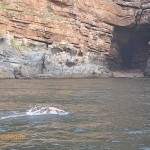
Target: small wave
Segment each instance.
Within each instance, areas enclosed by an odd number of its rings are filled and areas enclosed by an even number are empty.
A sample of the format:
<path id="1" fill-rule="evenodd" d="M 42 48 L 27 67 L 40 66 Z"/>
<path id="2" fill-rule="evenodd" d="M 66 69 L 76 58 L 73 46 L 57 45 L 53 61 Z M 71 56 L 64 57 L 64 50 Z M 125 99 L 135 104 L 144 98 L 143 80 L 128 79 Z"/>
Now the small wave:
<path id="1" fill-rule="evenodd" d="M 3 114 L 0 118 L 1 119 L 15 118 L 20 117 L 29 116 L 44 115 L 65 115 L 69 114 L 69 113 L 63 110 L 53 107 L 49 107 L 35 106 L 36 107 L 32 107 L 28 109 L 28 110 L 24 112 L 12 111 L 4 113 L 1 114 Z"/>
<path id="2" fill-rule="evenodd" d="M 144 131 L 137 130 L 135 131 L 131 131 L 125 132 L 130 135 L 142 134 L 146 132 Z"/>
<path id="3" fill-rule="evenodd" d="M 139 148 L 142 150 L 150 150 L 150 147 L 142 147 L 144 148 Z"/>

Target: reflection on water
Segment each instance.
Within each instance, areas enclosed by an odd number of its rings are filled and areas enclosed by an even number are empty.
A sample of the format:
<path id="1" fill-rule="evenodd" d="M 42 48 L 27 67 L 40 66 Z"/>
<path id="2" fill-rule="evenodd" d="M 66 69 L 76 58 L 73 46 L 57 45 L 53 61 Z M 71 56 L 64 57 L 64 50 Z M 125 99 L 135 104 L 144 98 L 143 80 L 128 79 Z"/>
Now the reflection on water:
<path id="1" fill-rule="evenodd" d="M 59 149 L 64 150 L 150 150 L 150 93 L 150 80 L 148 79 L 51 79 L 49 80 L 0 80 L 0 135 L 11 134 L 23 134 L 26 138 L 22 140 L 8 140 L 1 138 L 0 143 L 2 149 L 11 150 L 55 150 Z M 51 115 L 47 114 L 41 115 L 23 115 L 29 107 L 33 107 L 38 105 L 46 107 L 47 106 L 56 107 L 70 113 L 66 115 Z M 2 117 L 13 115 L 15 113 L 16 116 L 5 119 L 2 119 Z"/>

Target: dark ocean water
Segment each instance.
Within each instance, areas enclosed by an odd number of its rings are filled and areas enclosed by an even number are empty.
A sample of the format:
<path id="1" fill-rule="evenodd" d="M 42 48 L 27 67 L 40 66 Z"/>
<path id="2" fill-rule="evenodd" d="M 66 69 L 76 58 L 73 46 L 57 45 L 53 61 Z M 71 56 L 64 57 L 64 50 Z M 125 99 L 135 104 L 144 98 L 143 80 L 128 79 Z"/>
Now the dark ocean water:
<path id="1" fill-rule="evenodd" d="M 0 149 L 5 150 L 150 150 L 150 79 L 52 79 L 48 80 L 0 80 Z M 36 115 L 26 115 L 27 110 L 35 108 L 40 109 L 44 107 L 48 107 L 51 106 L 56 107 L 70 113 L 63 115 L 54 115 L 49 114 L 45 115 L 40 114 Z M 22 139 L 15 139 L 15 135 L 21 135 L 25 137 Z M 6 137 L 11 134 L 11 138 Z"/>

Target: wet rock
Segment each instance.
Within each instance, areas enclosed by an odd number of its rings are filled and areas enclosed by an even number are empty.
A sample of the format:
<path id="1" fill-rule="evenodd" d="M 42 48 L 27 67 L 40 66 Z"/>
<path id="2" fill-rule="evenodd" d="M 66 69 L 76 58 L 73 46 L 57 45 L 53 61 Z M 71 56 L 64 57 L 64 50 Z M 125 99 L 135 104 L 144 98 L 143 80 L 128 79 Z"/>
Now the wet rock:
<path id="1" fill-rule="evenodd" d="M 0 64 L 0 79 L 6 78 L 10 79 L 11 78 L 15 78 L 14 73 L 14 71 L 9 64 L 1 63 Z"/>
<path id="2" fill-rule="evenodd" d="M 14 68 L 14 72 L 15 78 L 18 78 L 16 79 L 21 78 L 28 78 L 29 77 L 28 72 L 26 67 L 22 65 L 19 66 Z"/>
<path id="3" fill-rule="evenodd" d="M 150 77 L 150 57 L 147 62 L 146 68 L 144 74 L 146 75 L 144 76 Z"/>
<path id="4" fill-rule="evenodd" d="M 144 75 L 142 71 L 138 69 L 131 69 L 129 70 L 122 70 L 114 71 L 113 73 L 113 77 L 120 78 L 139 78 L 144 77 Z"/>

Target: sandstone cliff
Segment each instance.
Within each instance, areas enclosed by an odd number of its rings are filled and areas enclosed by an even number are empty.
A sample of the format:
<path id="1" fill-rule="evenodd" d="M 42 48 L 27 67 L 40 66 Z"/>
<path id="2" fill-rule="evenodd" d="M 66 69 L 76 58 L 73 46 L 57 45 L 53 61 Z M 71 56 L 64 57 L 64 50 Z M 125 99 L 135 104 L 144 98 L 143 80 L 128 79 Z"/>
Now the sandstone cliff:
<path id="1" fill-rule="evenodd" d="M 39 77 L 69 77 L 110 76 L 112 75 L 111 71 L 116 69 L 129 68 L 141 69 L 145 71 L 146 75 L 150 75 L 149 63 L 148 58 L 150 49 L 148 43 L 150 40 L 150 0 L 70 0 L 0 0 L 0 32 L 1 38 L 0 42 L 1 46 L 0 51 L 0 78 Z"/>

